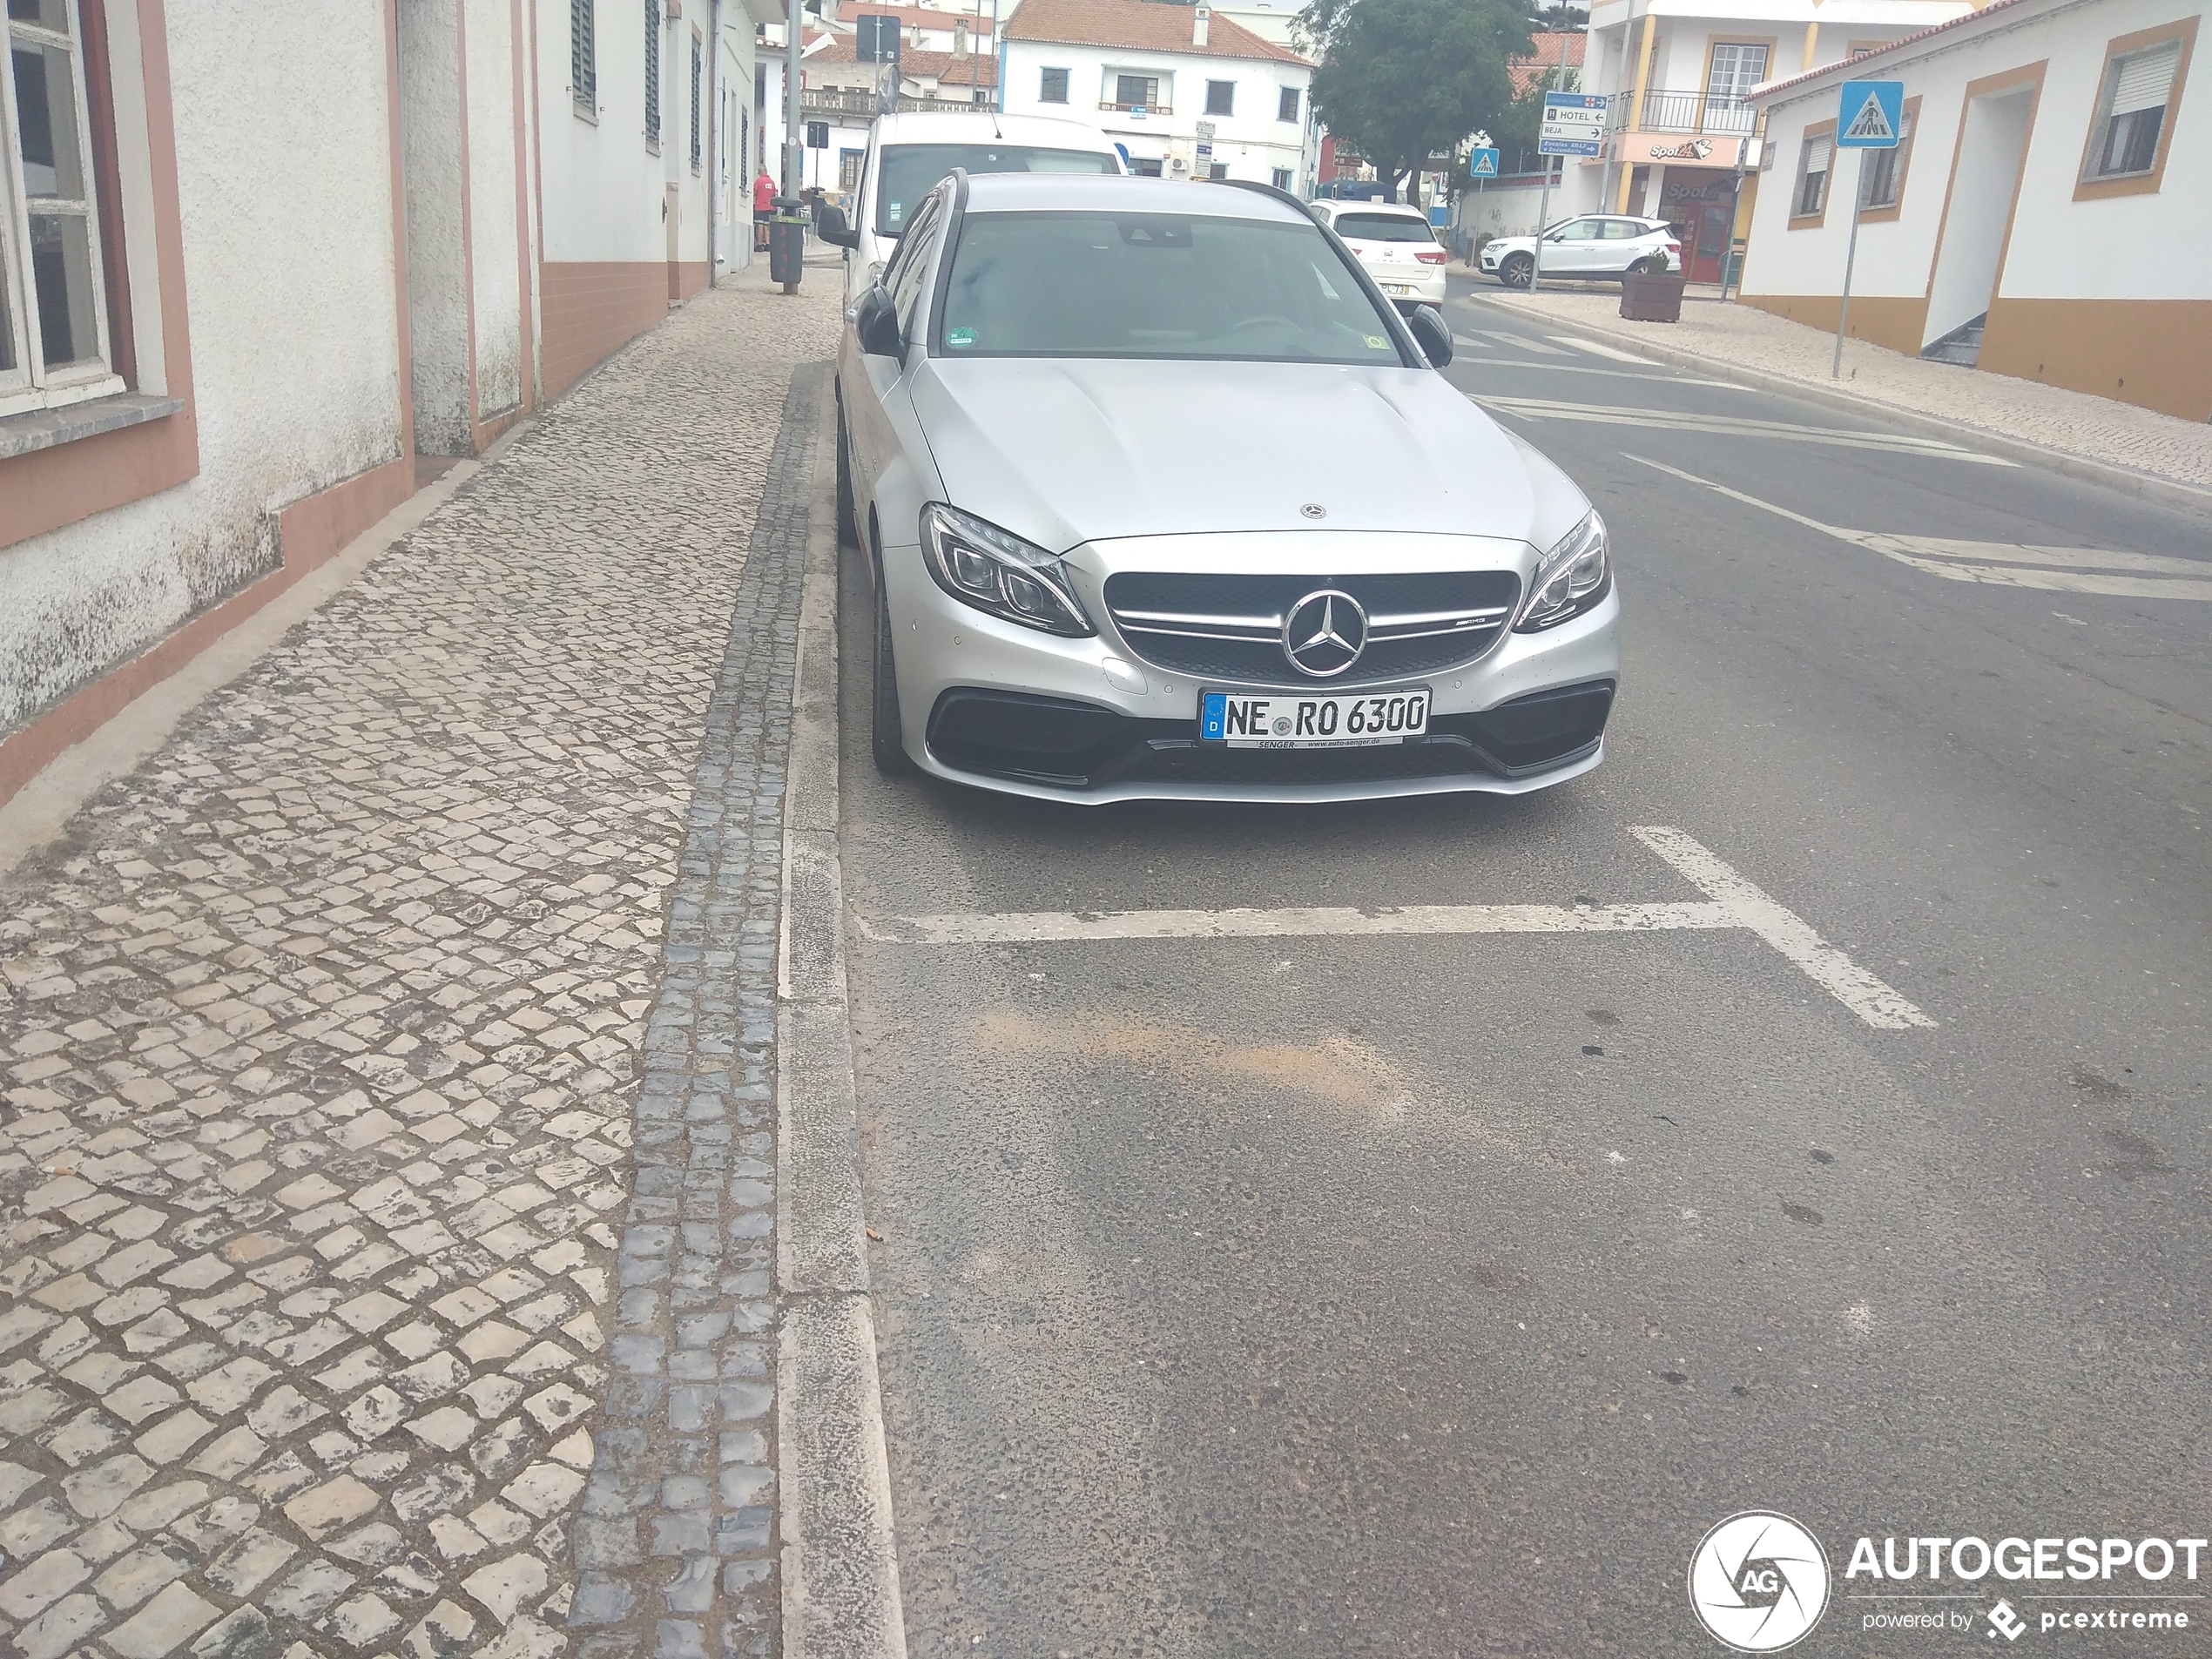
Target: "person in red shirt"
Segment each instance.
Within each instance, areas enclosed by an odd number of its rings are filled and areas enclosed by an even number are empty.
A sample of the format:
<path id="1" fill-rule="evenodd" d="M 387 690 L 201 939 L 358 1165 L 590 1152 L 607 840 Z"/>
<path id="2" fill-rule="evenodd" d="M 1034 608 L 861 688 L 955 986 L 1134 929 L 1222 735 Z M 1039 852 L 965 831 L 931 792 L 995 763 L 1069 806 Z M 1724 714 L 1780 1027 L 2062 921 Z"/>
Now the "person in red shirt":
<path id="1" fill-rule="evenodd" d="M 766 250 L 769 239 L 768 224 L 778 192 L 776 183 L 764 165 L 752 185 L 756 251 Z"/>

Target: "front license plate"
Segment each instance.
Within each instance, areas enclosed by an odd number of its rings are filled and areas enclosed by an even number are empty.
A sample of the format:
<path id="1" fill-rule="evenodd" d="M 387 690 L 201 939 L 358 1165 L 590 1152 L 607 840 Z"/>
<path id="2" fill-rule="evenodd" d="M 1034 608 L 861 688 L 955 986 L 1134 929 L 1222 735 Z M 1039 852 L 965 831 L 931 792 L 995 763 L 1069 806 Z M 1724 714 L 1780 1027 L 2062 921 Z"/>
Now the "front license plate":
<path id="1" fill-rule="evenodd" d="M 1425 733 L 1432 694 L 1427 686 L 1376 692 L 1309 695 L 1204 691 L 1200 700 L 1200 738 L 1230 747 L 1283 749 L 1364 746 L 1400 743 Z"/>

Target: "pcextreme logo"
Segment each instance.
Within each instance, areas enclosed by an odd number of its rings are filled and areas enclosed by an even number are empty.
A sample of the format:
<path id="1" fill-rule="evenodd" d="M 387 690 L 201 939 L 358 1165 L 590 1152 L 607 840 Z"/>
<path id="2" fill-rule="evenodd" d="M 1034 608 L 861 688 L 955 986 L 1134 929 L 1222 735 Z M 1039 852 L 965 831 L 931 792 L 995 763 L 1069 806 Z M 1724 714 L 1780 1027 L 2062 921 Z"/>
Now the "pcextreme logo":
<path id="1" fill-rule="evenodd" d="M 1752 1511 L 1732 1515 L 1710 1529 L 1692 1555 L 1688 1576 L 1690 1605 L 1708 1633 L 1730 1648 L 1744 1653 L 1770 1653 L 1790 1647 L 1812 1630 L 1825 1608 L 1830 1596 L 1830 1571 L 1824 1550 L 1810 1531 L 1791 1518 L 1770 1512 Z"/>

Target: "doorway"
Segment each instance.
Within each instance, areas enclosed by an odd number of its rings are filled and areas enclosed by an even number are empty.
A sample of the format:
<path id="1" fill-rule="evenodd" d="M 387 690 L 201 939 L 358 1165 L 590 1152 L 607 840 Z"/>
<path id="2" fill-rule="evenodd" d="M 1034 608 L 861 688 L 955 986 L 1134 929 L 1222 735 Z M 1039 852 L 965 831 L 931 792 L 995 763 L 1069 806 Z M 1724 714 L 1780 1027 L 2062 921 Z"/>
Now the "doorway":
<path id="1" fill-rule="evenodd" d="M 1978 352 L 1979 326 L 1988 311 L 2003 264 L 2026 146 L 2036 101 L 2037 84 L 2024 84 L 1969 99 L 1960 134 L 1949 203 L 1932 277 L 1922 348 L 1955 337 Z"/>

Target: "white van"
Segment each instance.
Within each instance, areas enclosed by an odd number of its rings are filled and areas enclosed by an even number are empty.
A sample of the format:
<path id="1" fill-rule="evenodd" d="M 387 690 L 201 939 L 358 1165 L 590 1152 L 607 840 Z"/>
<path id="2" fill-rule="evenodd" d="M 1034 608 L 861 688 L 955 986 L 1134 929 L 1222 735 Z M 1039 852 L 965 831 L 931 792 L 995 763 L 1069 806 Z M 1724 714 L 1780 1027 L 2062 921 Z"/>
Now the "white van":
<path id="1" fill-rule="evenodd" d="M 851 221 L 840 226 L 838 214 L 824 219 L 823 239 L 846 247 L 846 303 L 853 306 L 873 283 L 895 248 L 906 220 L 938 182 L 957 168 L 974 173 L 1022 172 L 1119 175 L 1127 172 L 1121 153 L 1101 131 L 1075 121 L 1052 117 L 1004 114 L 981 109 L 972 112 L 898 112 L 880 116 L 872 128 Z"/>

